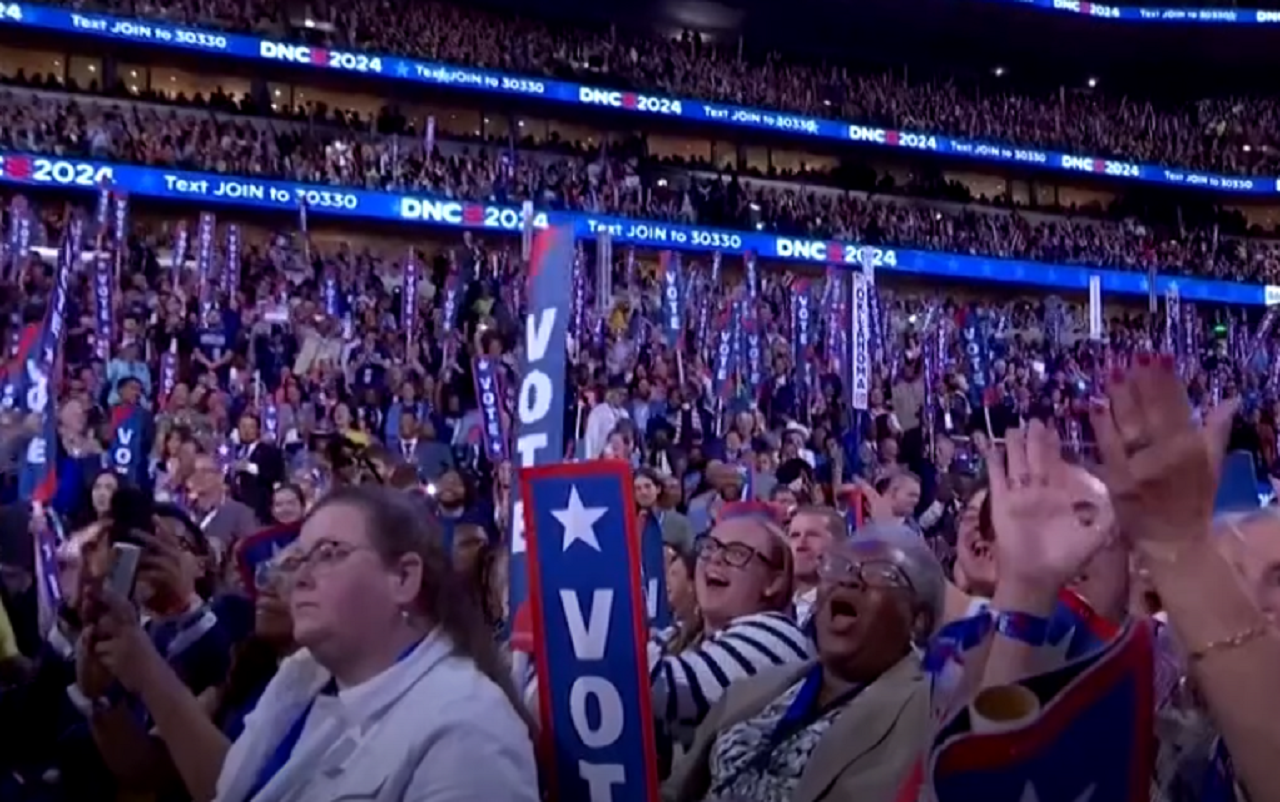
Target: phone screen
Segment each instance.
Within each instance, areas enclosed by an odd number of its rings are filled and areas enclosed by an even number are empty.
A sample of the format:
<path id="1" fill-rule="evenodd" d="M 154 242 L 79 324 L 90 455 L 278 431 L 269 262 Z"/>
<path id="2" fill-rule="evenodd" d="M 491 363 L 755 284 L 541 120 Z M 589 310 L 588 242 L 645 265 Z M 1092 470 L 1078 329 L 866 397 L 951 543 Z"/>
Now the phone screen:
<path id="1" fill-rule="evenodd" d="M 131 598 L 142 551 L 140 546 L 130 543 L 117 542 L 111 546 L 111 564 L 104 581 L 105 586 L 114 593 L 126 598 Z"/>

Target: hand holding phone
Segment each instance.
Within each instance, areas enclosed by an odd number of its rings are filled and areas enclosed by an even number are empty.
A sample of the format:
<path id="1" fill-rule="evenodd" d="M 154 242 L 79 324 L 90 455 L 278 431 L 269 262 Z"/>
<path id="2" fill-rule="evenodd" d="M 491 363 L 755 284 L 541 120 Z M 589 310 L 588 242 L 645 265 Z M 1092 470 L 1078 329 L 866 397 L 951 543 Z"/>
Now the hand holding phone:
<path id="1" fill-rule="evenodd" d="M 104 588 L 123 599 L 131 599 L 142 554 L 142 548 L 137 544 L 125 542 L 112 543 L 110 566 L 104 580 Z"/>

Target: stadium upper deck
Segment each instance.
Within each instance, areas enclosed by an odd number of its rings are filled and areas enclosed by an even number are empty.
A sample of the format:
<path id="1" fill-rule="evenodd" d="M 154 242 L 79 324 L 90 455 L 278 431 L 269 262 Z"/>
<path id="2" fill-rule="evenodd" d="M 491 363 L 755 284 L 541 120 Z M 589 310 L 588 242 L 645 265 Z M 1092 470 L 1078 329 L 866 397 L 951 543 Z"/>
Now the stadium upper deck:
<path id="1" fill-rule="evenodd" d="M 232 56 L 260 65 L 265 62 L 516 99 L 544 100 L 576 109 L 599 107 L 661 120 L 711 125 L 731 136 L 757 132 L 837 145 L 862 144 L 934 154 L 994 165 L 1262 196 L 1280 193 L 1280 105 L 1271 99 L 1211 98 L 1188 104 L 1147 102 L 1110 94 L 1096 85 L 1035 95 L 1012 91 L 974 91 L 955 84 L 909 81 L 902 73 L 855 74 L 842 67 L 808 65 L 769 59 L 756 64 L 739 52 L 702 44 L 696 39 L 641 38 L 543 26 L 531 21 L 428 3 L 410 5 L 401 15 L 377 2 L 356 2 L 309 20 L 290 20 L 280 7 L 254 6 L 236 13 L 219 7 L 202 20 L 199 8 L 137 9 L 181 21 L 181 25 L 150 24 L 26 4 L 9 5 L 0 19 L 11 26 Z M 266 36 L 190 30 L 188 24 L 215 25 L 215 18 L 229 28 L 253 28 Z"/>
<path id="2" fill-rule="evenodd" d="M 301 192 L 316 212 L 352 213 L 375 219 L 397 219 L 514 230 L 521 216 L 517 207 L 504 206 L 501 198 L 480 199 L 474 209 L 450 200 L 454 188 L 442 187 L 449 195 L 446 199 L 398 196 L 394 192 L 377 198 L 365 190 L 353 190 L 350 180 L 333 182 L 347 185 L 338 191 L 315 186 L 308 188 L 259 180 L 269 176 L 307 180 L 306 176 L 243 163 L 234 171 L 253 180 L 215 180 L 212 176 L 141 171 L 132 168 L 110 170 L 113 181 L 134 184 L 128 188 L 141 194 L 192 199 L 211 198 L 219 202 L 257 203 L 267 208 L 294 207 Z M 589 215 L 575 222 L 586 236 L 604 226 L 629 241 L 661 247 L 667 245 L 731 251 L 754 250 L 763 256 L 804 261 L 857 263 L 864 257 L 856 246 L 841 236 L 861 241 L 868 231 L 857 227 L 821 225 L 815 228 L 812 221 L 822 221 L 823 207 L 810 204 L 785 210 L 788 216 L 799 216 L 799 229 L 792 225 L 790 231 L 776 230 L 776 221 L 761 214 L 758 232 L 706 228 L 705 219 L 687 218 L 694 226 L 662 225 L 673 221 L 670 216 L 661 221 L 609 218 L 619 209 L 596 206 L 594 218 L 590 209 L 575 207 Z M 876 257 L 882 265 L 925 274 L 962 276 L 1020 282 L 1046 279 L 1050 285 L 1080 289 L 1087 284 L 1089 270 L 1112 263 L 1113 255 L 1089 264 L 1089 251 L 1073 248 L 1071 261 L 1086 260 L 1083 269 L 1058 265 L 1045 269 L 1019 263 L 973 261 L 970 255 L 984 252 L 998 256 L 1018 255 L 1018 246 L 1003 245 L 983 246 L 975 252 L 972 238 L 966 246 L 953 239 L 934 240 L 930 247 L 955 248 L 966 256 L 958 256 L 955 252 L 939 254 L 892 247 L 904 243 L 910 246 L 911 238 L 886 239 L 882 232 L 870 240 L 878 244 Z M 6 176 L 39 180 L 42 176 L 56 183 L 93 183 L 105 175 L 101 166 L 83 162 L 56 163 L 48 159 L 31 161 L 12 156 L 6 162 Z M 313 67 L 350 72 L 358 63 L 353 52 L 313 48 L 305 51 L 307 57 L 302 74 L 316 76 L 326 73 L 309 71 Z M 280 62 L 279 55 L 287 53 L 284 65 L 304 54 L 303 50 L 289 50 L 272 39 L 258 40 L 258 57 Z M 1261 302 L 1268 299 L 1262 287 L 1253 287 L 1242 295 L 1215 288 L 1200 297 L 1241 302 Z M 1121 276 L 1109 291 L 1143 293 L 1145 276 Z M 112 31 L 106 20 L 78 14 L 67 14 L 81 30 Z M 164 26 L 129 24 L 115 29 L 117 34 L 163 36 Z M 124 61 L 106 58 L 100 60 L 103 80 L 123 78 Z M 683 115 L 664 115 L 661 109 L 648 108 L 654 119 Z M 376 64 L 379 74 L 391 69 L 391 62 Z M 216 162 L 195 165 L 225 172 Z M 635 98 L 636 111 L 645 111 L 640 108 L 642 95 Z M 1273 271 L 1268 267 L 1261 276 L 1265 282 Z M 743 221 L 734 217 L 727 224 L 740 226 Z M 474 61 L 485 61 L 484 53 L 470 57 Z M 714 64 L 718 64 L 712 50 L 705 51 Z M 627 104 L 627 93 L 620 93 L 620 104 Z M 692 52 L 702 47 L 686 41 Z M 819 241 L 807 238 L 805 234 L 823 236 Z M 1124 265 L 1131 271 L 1140 259 Z M 461 18 L 444 20 L 462 25 Z M 509 87 L 498 86 L 498 91 L 514 91 Z M 1219 242 L 1215 232 L 1213 246 L 1216 251 Z M 19 13 L 29 23 L 33 17 Z M 225 37 L 224 45 L 236 41 Z M 454 13 L 440 7 L 439 13 Z M 369 71 L 373 71 L 374 62 L 368 62 Z M 1188 288 L 1188 298 L 1197 294 Z"/>

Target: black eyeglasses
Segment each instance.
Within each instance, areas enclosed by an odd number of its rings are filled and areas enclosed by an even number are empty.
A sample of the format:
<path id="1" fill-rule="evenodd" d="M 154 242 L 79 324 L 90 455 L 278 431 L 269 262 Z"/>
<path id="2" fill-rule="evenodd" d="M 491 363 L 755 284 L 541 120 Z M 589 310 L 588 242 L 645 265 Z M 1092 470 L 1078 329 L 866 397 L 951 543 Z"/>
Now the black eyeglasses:
<path id="1" fill-rule="evenodd" d="M 819 576 L 823 581 L 841 584 L 850 584 L 859 583 L 867 587 L 887 589 L 900 588 L 914 590 L 912 583 L 899 566 L 887 560 L 875 560 L 859 561 L 829 552 L 824 554 L 819 564 Z"/>
<path id="2" fill-rule="evenodd" d="M 700 560 L 713 561 L 718 559 L 728 566 L 735 568 L 742 568 L 746 566 L 754 559 L 758 559 L 771 568 L 778 568 L 777 561 L 743 543 L 726 543 L 712 536 L 707 535 L 697 541 L 696 546 L 697 555 Z"/>

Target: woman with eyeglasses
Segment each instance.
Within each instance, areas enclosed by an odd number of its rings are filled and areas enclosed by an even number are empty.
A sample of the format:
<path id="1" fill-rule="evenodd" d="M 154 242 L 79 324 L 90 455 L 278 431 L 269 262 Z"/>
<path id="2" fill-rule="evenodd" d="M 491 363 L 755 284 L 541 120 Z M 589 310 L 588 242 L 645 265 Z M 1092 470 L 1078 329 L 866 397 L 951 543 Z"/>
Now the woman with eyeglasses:
<path id="1" fill-rule="evenodd" d="M 779 802 L 783 800 L 894 800 L 920 756 L 930 725 L 928 687 L 913 646 L 927 640 L 942 609 L 944 586 L 943 570 L 927 546 L 913 532 L 891 531 L 872 525 L 855 541 L 837 541 L 823 555 L 815 617 L 816 660 L 767 670 L 731 685 L 714 711 L 705 721 L 665 787 L 664 799 L 680 802 L 709 799 Z"/>
<path id="2" fill-rule="evenodd" d="M 666 654 L 655 661 L 651 671 L 654 713 L 681 741 L 685 741 L 731 683 L 772 667 L 804 662 L 812 657 L 812 645 L 790 613 L 793 582 L 791 555 L 782 531 L 765 513 L 736 514 L 732 507 L 711 532 L 698 542 L 693 585 L 699 617 L 666 644 Z"/>
<path id="3" fill-rule="evenodd" d="M 192 798 L 222 802 L 294 798 L 317 802 L 341 799 L 412 800 L 435 798 L 537 800 L 538 782 L 528 722 L 517 712 L 503 662 L 470 594 L 464 593 L 440 546 L 439 532 L 413 497 L 378 486 L 344 487 L 327 496 L 305 519 L 298 541 L 276 557 L 272 572 L 259 572 L 256 580 L 268 600 L 276 588 L 287 598 L 294 642 L 303 649 L 282 661 L 246 717 L 237 738 L 233 718 L 218 724 L 151 659 L 139 662 L 146 668 L 119 678 L 142 695 Z M 129 605 L 116 599 L 114 614 L 127 620 Z"/>
<path id="4" fill-rule="evenodd" d="M 659 632 L 649 643 L 652 710 L 659 726 L 659 751 L 669 754 L 672 740 L 688 744 L 696 727 L 734 681 L 777 666 L 799 664 L 812 659 L 813 645 L 791 615 L 792 571 L 790 551 L 780 528 L 762 511 L 737 512 L 730 506 L 718 525 L 699 541 L 693 578 L 698 616 L 671 637 Z M 524 697 L 529 710 L 537 712 L 538 682 L 535 677 L 526 686 Z"/>
<path id="5" fill-rule="evenodd" d="M 322 499 L 306 518 L 298 541 L 279 565 L 289 596 L 295 640 L 304 649 L 284 661 L 223 762 L 217 784 L 216 802 L 295 798 L 316 802 L 340 799 L 414 800 L 435 798 L 488 799 L 533 802 L 539 795 L 530 724 L 522 715 L 503 660 L 473 596 L 465 591 L 441 545 L 440 528 L 414 497 L 379 486 L 342 487 Z"/>

